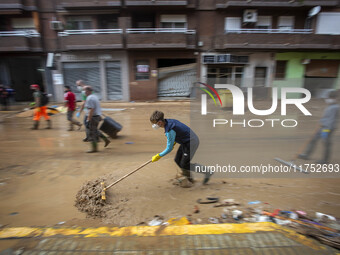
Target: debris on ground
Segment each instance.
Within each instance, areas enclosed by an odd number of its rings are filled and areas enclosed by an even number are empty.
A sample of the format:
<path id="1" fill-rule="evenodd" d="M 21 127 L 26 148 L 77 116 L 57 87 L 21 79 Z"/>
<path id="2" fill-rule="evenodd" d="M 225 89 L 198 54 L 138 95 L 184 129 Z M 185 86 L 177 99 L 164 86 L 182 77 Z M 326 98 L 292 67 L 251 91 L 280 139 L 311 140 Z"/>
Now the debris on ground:
<path id="1" fill-rule="evenodd" d="M 102 191 L 101 182 L 104 182 L 104 178 L 101 178 L 94 180 L 84 183 L 80 190 L 78 192 L 76 196 L 75 205 L 78 209 L 79 211 L 84 212 L 89 216 L 96 217 L 105 217 L 106 213 L 106 208 L 104 207 L 108 204 L 106 202 L 102 200 L 101 193 Z"/>

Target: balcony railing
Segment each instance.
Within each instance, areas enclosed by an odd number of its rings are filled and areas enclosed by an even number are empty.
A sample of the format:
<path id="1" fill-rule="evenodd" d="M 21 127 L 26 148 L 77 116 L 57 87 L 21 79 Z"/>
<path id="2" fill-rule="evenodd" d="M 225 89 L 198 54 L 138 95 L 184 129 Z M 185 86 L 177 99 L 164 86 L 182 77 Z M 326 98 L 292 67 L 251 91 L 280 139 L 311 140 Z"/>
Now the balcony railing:
<path id="1" fill-rule="evenodd" d="M 285 0 L 216 0 L 216 6 L 217 8 L 238 7 L 293 7 L 314 6 L 337 6 L 338 3 L 337 0 L 322 0 L 324 1 L 312 0 L 301 1 L 295 0 L 297 1 Z"/>
<path id="2" fill-rule="evenodd" d="M 35 31 L 1 31 L 0 34 L 0 51 L 3 52 L 13 52 L 34 51 L 42 51 L 40 35 L 41 34 Z"/>
<path id="3" fill-rule="evenodd" d="M 310 34 L 314 31 L 311 29 L 229 29 L 224 31 L 226 32 L 224 33 L 238 33 L 236 34 L 245 33 L 256 33 L 275 34 L 283 34 L 281 33 L 288 34 Z"/>
<path id="4" fill-rule="evenodd" d="M 6 14 L 7 11 L 11 14 L 15 13 L 17 10 L 20 14 L 22 10 L 30 11 L 34 11 L 38 9 L 34 0 L 1 0 L 0 3 L 0 9 L 2 13 L 2 14 Z"/>
<path id="5" fill-rule="evenodd" d="M 87 8 L 106 7 L 117 7 L 121 6 L 121 1 L 119 0 L 95 0 L 97 1 L 89 0 L 57 0 L 57 6 L 59 7 L 68 9 L 69 8 Z"/>
<path id="6" fill-rule="evenodd" d="M 63 50 L 92 49 L 116 49 L 123 48 L 123 29 L 87 29 L 85 30 L 67 30 L 57 33 L 61 40 L 61 46 Z"/>
<path id="7" fill-rule="evenodd" d="M 180 6 L 195 7 L 195 0 L 125 0 L 125 5 L 128 6 Z"/>
<path id="8" fill-rule="evenodd" d="M 127 48 L 196 48 L 196 30 L 180 29 L 182 28 L 174 29 L 162 28 L 142 29 L 132 28 L 126 30 L 126 43 Z"/>
<path id="9" fill-rule="evenodd" d="M 293 33 L 289 34 L 285 33 L 229 33 L 215 37 L 214 42 L 214 47 L 217 49 L 284 49 L 288 50 L 295 49 L 327 49 L 331 50 L 340 49 L 340 35 L 334 35 L 314 34 L 306 31 L 305 33 Z"/>

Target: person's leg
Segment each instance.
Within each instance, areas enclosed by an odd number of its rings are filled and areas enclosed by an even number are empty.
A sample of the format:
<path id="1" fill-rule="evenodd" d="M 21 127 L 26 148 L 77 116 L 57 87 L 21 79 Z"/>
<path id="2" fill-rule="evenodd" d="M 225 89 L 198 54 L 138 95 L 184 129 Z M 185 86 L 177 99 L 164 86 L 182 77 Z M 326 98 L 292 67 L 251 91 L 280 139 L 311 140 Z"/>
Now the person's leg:
<path id="1" fill-rule="evenodd" d="M 322 138 L 324 146 L 323 158 L 316 163 L 324 164 L 328 164 L 330 158 L 331 150 L 331 145 L 332 145 L 331 141 L 332 133 L 334 132 L 330 131 L 326 139 Z"/>
<path id="2" fill-rule="evenodd" d="M 39 126 L 39 121 L 41 117 L 40 109 L 39 108 L 35 108 L 34 111 L 34 117 L 33 119 L 34 123 L 32 128 L 30 129 L 34 130 L 37 130 Z"/>
<path id="3" fill-rule="evenodd" d="M 105 142 L 104 147 L 107 147 L 110 143 L 111 142 L 102 132 L 98 130 L 98 137 L 100 138 Z"/>
<path id="4" fill-rule="evenodd" d="M 93 116 L 90 122 L 89 123 L 89 140 L 91 143 L 91 150 L 87 151 L 89 153 L 93 153 L 98 151 L 97 147 L 98 139 L 98 131 L 97 129 L 100 119 L 101 118 Z"/>
<path id="5" fill-rule="evenodd" d="M 306 148 L 304 153 L 298 155 L 298 157 L 302 159 L 307 159 L 305 160 L 309 159 L 309 157 L 313 152 L 315 148 L 316 144 L 320 137 L 321 133 L 321 128 L 314 136 L 313 138 L 307 146 L 307 148 Z"/>
<path id="6" fill-rule="evenodd" d="M 72 111 L 69 109 L 67 111 L 67 119 L 69 123 L 69 127 L 68 131 L 73 131 L 72 115 L 73 111 Z"/>
<path id="7" fill-rule="evenodd" d="M 41 113 L 42 115 L 45 119 L 47 121 L 47 125 L 46 129 L 50 129 L 52 128 L 51 123 L 50 117 L 48 116 L 47 111 L 47 106 L 43 106 L 39 108 L 41 108 Z"/>
<path id="8" fill-rule="evenodd" d="M 83 123 L 84 123 L 86 137 L 82 140 L 85 142 L 89 141 L 89 130 L 87 122 L 87 113 L 84 117 Z"/>

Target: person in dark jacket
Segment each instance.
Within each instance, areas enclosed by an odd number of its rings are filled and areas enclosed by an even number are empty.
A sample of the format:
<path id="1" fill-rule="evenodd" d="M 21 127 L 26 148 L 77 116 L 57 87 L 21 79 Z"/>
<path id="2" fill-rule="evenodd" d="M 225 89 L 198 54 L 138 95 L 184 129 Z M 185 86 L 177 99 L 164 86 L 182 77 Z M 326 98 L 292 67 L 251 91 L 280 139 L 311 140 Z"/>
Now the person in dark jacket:
<path id="1" fill-rule="evenodd" d="M 150 123 L 151 121 L 153 129 L 164 128 L 167 139 L 167 145 L 166 149 L 152 157 L 152 163 L 157 161 L 172 151 L 174 147 L 175 143 L 181 144 L 177 152 L 174 160 L 181 169 L 184 176 L 193 184 L 194 181 L 190 174 L 190 171 L 194 171 L 196 164 L 190 163 L 199 145 L 199 139 L 197 135 L 186 125 L 179 121 L 175 119 L 164 119 L 164 113 L 160 111 L 154 111 L 150 118 Z M 203 181 L 203 184 L 207 184 L 211 176 L 211 173 L 207 172 Z"/>
<path id="2" fill-rule="evenodd" d="M 324 111 L 323 115 L 320 121 L 320 127 L 307 147 L 304 153 L 298 155 L 298 157 L 302 159 L 308 160 L 310 156 L 314 150 L 316 146 L 317 141 L 321 138 L 324 145 L 324 149 L 322 159 L 317 161 L 316 163 L 321 164 L 328 164 L 330 158 L 331 152 L 331 148 L 332 136 L 337 126 L 338 119 L 340 106 L 337 102 L 337 91 L 333 91 L 329 94 L 329 98 L 326 99 L 326 102 L 328 105 Z"/>

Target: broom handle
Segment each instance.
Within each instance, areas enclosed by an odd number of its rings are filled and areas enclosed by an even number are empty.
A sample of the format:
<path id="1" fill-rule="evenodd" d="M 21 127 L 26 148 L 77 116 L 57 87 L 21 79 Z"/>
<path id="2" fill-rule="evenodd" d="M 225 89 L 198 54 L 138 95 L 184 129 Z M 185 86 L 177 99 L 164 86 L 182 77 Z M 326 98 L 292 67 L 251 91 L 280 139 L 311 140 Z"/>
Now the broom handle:
<path id="1" fill-rule="evenodd" d="M 132 174 L 145 166 L 152 162 L 152 160 L 150 160 L 148 161 L 137 168 L 131 172 L 122 177 L 113 183 L 109 185 L 105 188 L 105 190 L 109 189 L 109 188 L 118 183 Z"/>

